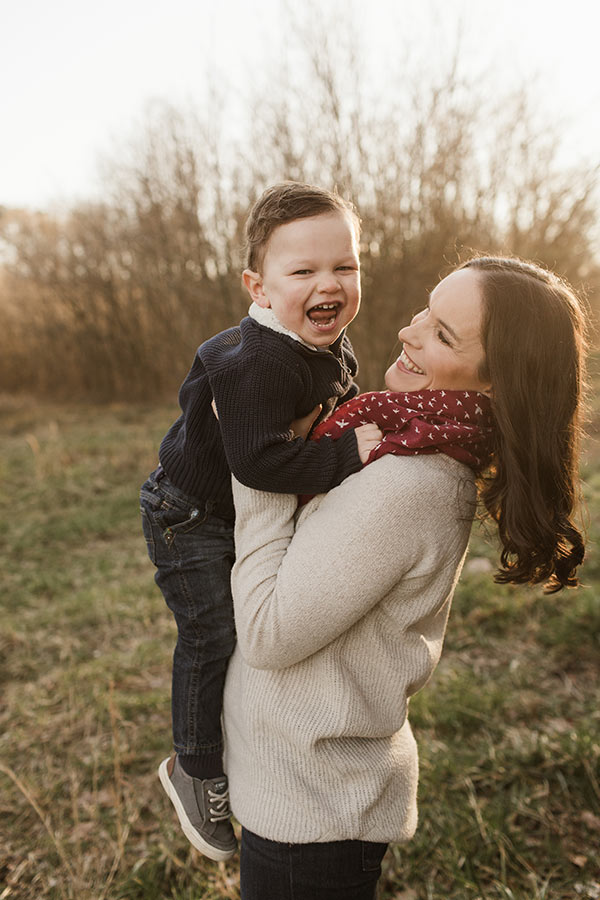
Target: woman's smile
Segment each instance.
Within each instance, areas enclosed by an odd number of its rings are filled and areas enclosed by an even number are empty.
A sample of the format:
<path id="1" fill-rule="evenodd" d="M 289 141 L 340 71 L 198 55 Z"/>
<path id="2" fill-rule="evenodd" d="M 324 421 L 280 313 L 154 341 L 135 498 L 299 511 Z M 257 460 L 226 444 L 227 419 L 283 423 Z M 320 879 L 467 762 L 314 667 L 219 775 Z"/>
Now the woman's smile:
<path id="1" fill-rule="evenodd" d="M 396 362 L 397 368 L 419 375 L 425 375 L 424 371 L 415 364 L 409 357 L 404 348 Z"/>

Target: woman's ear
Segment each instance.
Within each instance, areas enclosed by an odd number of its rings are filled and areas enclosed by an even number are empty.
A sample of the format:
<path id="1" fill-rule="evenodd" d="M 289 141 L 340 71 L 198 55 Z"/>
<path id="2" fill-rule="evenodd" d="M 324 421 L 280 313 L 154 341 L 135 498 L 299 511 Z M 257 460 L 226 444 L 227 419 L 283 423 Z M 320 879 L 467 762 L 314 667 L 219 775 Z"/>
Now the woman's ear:
<path id="1" fill-rule="evenodd" d="M 242 274 L 242 280 L 251 298 L 255 303 L 263 308 L 270 308 L 270 303 L 264 291 L 263 279 L 261 274 L 250 269 L 245 269 Z"/>

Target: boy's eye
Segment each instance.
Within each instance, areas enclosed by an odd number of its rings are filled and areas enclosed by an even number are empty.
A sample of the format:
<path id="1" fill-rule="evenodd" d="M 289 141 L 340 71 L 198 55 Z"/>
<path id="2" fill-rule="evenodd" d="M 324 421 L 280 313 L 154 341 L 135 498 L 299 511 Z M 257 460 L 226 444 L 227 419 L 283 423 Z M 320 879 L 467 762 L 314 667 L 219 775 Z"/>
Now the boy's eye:
<path id="1" fill-rule="evenodd" d="M 338 270 L 347 271 L 355 271 L 355 266 L 346 265 L 344 266 L 338 266 L 337 268 Z"/>
<path id="2" fill-rule="evenodd" d="M 294 275 L 302 275 L 309 274 L 311 270 L 309 269 L 301 269 L 293 272 Z"/>

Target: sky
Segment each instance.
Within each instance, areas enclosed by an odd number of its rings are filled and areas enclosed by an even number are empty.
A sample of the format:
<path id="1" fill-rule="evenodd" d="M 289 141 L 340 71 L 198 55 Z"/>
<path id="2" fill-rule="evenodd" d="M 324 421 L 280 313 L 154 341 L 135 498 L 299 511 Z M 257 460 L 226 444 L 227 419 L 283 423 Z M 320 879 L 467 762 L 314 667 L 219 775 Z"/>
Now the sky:
<path id="1" fill-rule="evenodd" d="M 97 196 L 101 189 L 101 160 L 111 154 L 138 127 L 147 105 L 158 98 L 177 104 L 200 102 L 209 72 L 227 90 L 242 93 L 257 72 L 282 55 L 290 23 L 285 4 L 296 0 L 98 0 L 0 0 L 0 206 L 46 209 Z M 354 2 L 356 26 L 373 65 L 371 77 L 385 78 L 385 70 L 408 39 L 433 66 L 455 42 L 459 32 L 462 63 L 474 73 L 492 68 L 500 88 L 534 82 L 547 117 L 564 122 L 564 153 L 566 162 L 600 162 L 600 5 L 586 0 L 366 0 L 320 0 L 319 7 L 329 7 L 332 38 L 337 34 L 337 16 L 343 18 L 350 2 Z"/>

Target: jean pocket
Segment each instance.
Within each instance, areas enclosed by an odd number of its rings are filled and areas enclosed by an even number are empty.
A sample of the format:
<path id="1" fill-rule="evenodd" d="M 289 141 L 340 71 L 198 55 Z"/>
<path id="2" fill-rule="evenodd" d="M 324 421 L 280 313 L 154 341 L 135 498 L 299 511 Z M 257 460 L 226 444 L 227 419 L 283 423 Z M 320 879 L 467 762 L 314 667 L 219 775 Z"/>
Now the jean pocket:
<path id="1" fill-rule="evenodd" d="M 166 501 L 153 513 L 153 517 L 158 526 L 164 530 L 170 528 L 176 531 L 187 531 L 198 526 L 205 518 L 200 509 L 195 507 L 185 509 L 168 505 Z"/>
<path id="2" fill-rule="evenodd" d="M 170 547 L 178 534 L 186 534 L 200 527 L 206 521 L 207 513 L 197 507 L 184 507 L 174 504 L 169 500 L 163 500 L 159 508 L 152 513 L 153 521 L 160 530 L 167 547 Z"/>
<path id="3" fill-rule="evenodd" d="M 362 870 L 365 872 L 381 871 L 381 863 L 389 844 L 383 843 L 362 841 Z"/>
<path id="4" fill-rule="evenodd" d="M 160 508 L 163 498 L 151 485 L 153 484 L 148 481 L 142 487 L 140 491 L 140 503 L 141 507 L 146 509 L 147 512 L 151 513 Z"/>
<path id="5" fill-rule="evenodd" d="M 148 513 L 144 506 L 140 506 L 140 509 L 142 521 L 142 528 L 147 548 L 148 555 L 152 563 L 156 566 L 157 560 L 156 544 L 151 521 L 150 521 Z"/>

